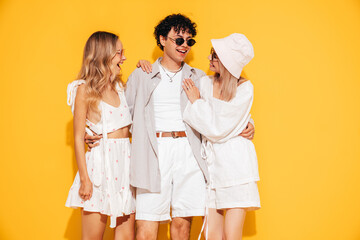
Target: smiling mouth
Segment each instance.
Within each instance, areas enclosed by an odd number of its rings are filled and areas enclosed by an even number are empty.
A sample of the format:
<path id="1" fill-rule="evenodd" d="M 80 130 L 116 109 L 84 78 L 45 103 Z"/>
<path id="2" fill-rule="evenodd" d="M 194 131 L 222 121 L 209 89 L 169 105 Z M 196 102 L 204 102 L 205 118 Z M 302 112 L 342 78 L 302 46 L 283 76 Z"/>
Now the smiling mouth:
<path id="1" fill-rule="evenodd" d="M 177 51 L 183 54 L 187 53 L 187 50 L 178 50 L 177 48 Z"/>

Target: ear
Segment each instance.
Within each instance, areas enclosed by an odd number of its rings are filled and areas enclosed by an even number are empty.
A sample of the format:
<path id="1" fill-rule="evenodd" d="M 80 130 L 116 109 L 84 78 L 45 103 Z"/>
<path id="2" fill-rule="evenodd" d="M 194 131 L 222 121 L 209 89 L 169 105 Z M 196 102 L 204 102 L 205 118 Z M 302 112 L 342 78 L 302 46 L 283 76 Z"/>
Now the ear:
<path id="1" fill-rule="evenodd" d="M 159 37 L 161 45 L 164 47 L 165 45 L 166 37 L 165 37 L 161 35 Z"/>

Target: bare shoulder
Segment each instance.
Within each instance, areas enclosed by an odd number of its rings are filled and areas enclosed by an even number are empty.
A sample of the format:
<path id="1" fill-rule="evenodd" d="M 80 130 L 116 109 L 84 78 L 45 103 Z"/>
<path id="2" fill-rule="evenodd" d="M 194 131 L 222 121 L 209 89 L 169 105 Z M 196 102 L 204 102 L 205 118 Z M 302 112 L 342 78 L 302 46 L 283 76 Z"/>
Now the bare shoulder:
<path id="1" fill-rule="evenodd" d="M 76 95 L 74 105 L 74 119 L 80 119 L 84 118 L 85 119 L 88 107 L 88 103 L 87 99 L 86 88 L 85 84 L 80 84 L 82 85 L 79 85 L 76 91 Z"/>
<path id="2" fill-rule="evenodd" d="M 86 100 L 86 88 L 85 84 L 81 84 L 78 88 L 77 90 L 76 97 L 76 101 L 80 101 L 82 102 Z"/>

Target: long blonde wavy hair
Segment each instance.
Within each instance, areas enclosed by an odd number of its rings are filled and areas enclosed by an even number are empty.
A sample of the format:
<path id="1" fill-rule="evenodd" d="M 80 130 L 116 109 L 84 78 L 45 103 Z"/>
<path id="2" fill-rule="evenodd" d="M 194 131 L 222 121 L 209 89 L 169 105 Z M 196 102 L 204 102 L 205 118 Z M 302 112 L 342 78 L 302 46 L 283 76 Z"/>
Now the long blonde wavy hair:
<path id="1" fill-rule="evenodd" d="M 99 113 L 98 105 L 103 96 L 103 93 L 110 81 L 111 86 L 115 91 L 116 87 L 116 83 L 121 82 L 119 75 L 115 75 L 112 65 L 112 60 L 116 53 L 116 45 L 119 38 L 118 36 L 112 33 L 101 31 L 99 31 L 92 34 L 87 41 L 84 48 L 82 66 L 77 78 L 85 80 L 85 86 L 89 110 Z"/>

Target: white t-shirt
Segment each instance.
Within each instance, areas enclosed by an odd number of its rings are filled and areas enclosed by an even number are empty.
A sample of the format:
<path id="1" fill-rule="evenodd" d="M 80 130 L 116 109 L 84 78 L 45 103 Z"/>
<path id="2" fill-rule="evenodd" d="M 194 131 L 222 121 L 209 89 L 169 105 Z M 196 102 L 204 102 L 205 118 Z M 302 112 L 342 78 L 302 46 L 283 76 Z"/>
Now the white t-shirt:
<path id="1" fill-rule="evenodd" d="M 182 74 L 182 70 L 176 73 L 171 72 L 160 66 L 161 81 L 155 89 L 153 93 L 154 109 L 155 123 L 155 127 L 157 132 L 182 131 L 186 131 L 185 125 L 183 121 L 180 103 L 180 95 L 182 86 L 181 86 L 183 78 Z M 172 77 L 172 81 L 170 81 L 170 77 Z"/>

